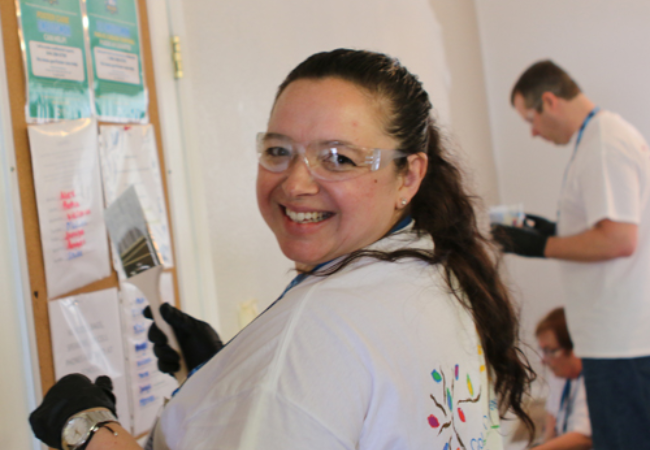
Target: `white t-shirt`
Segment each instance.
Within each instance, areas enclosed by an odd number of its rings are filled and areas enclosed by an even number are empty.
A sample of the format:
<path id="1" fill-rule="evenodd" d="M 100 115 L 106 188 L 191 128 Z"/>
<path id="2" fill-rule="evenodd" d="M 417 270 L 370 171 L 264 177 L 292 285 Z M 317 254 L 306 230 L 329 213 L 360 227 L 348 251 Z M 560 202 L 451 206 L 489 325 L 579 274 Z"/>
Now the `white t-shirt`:
<path id="1" fill-rule="evenodd" d="M 449 292 L 438 268 L 415 260 L 404 260 L 392 263 L 363 259 L 333 275 L 324 277 L 310 276 L 249 325 L 186 383 L 166 407 L 156 428 L 154 449 L 252 449 L 369 450 L 478 448 L 502 449 L 496 402 L 488 380 L 484 357 L 471 315 Z M 399 232 L 375 244 L 371 248 L 431 247 L 430 239 L 415 240 L 412 232 Z"/>
<path id="2" fill-rule="evenodd" d="M 584 232 L 603 219 L 638 225 L 638 245 L 633 255 L 602 262 L 585 263 L 562 261 L 562 273 L 567 293 L 566 304 L 567 321 L 577 356 L 596 358 L 624 358 L 650 355 L 650 152 L 644 139 L 637 130 L 616 114 L 602 110 L 587 124 L 573 161 L 568 168 L 559 201 L 558 236 L 569 236 Z M 570 145 L 575 146 L 575 135 Z"/>
<path id="3" fill-rule="evenodd" d="M 549 382 L 549 393 L 547 398 L 546 407 L 547 412 L 555 417 L 558 436 L 571 432 L 577 432 L 589 437 L 592 435 L 584 380 L 584 376 L 581 376 L 576 379 L 572 380 L 567 398 L 561 408 L 562 396 L 567 380 L 563 378 L 553 377 Z M 566 431 L 564 431 L 564 424 L 566 420 Z M 567 411 L 569 412 L 568 418 Z"/>

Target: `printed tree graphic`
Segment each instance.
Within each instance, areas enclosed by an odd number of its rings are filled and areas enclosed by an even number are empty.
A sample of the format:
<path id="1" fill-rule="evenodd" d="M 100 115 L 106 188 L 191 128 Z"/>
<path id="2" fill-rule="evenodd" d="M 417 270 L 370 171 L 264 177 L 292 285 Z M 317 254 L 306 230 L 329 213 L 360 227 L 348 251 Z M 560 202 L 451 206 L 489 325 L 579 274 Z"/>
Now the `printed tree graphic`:
<path id="1" fill-rule="evenodd" d="M 466 381 L 469 394 L 469 398 L 455 400 L 456 388 L 460 375 L 460 369 L 458 363 L 453 370 L 454 375 L 451 379 L 450 387 L 447 384 L 447 378 L 443 369 L 433 370 L 431 374 L 434 381 L 438 384 L 442 383 L 442 399 L 438 400 L 433 394 L 429 395 L 437 408 L 435 414 L 429 415 L 428 422 L 431 428 L 438 429 L 438 436 L 445 430 L 449 428 L 452 432 L 443 450 L 452 450 L 452 442 L 454 435 L 458 443 L 458 449 L 467 449 L 456 428 L 456 421 L 457 419 L 464 423 L 467 419 L 461 405 L 464 403 L 476 403 L 480 400 L 481 394 L 481 387 L 474 398 L 474 386 L 468 373 L 466 376 Z"/>

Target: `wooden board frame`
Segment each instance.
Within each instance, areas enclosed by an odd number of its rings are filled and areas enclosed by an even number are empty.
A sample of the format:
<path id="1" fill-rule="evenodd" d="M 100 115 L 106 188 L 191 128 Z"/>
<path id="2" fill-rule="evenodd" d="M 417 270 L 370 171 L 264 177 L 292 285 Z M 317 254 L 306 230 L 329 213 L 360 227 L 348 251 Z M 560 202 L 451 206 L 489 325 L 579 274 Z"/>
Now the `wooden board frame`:
<path id="1" fill-rule="evenodd" d="M 45 273 L 39 226 L 35 189 L 25 114 L 26 94 L 26 83 L 19 36 L 15 2 L 11 0 L 0 0 L 0 15 L 3 37 L 15 155 L 27 259 L 29 282 L 34 318 L 36 341 L 42 389 L 45 393 L 55 382 L 54 367 L 51 341 Z M 146 0 L 137 0 L 140 25 L 143 70 L 149 97 L 148 119 L 154 128 L 168 218 L 173 252 L 174 246 L 172 224 L 164 156 L 156 91 Z M 65 296 L 91 292 L 118 286 L 117 274 L 113 271 L 110 276 L 79 289 L 65 294 Z M 180 304 L 178 281 L 176 267 L 165 271 L 172 274 L 174 282 L 174 293 L 176 305 Z M 106 121 L 99 124 L 111 124 Z"/>

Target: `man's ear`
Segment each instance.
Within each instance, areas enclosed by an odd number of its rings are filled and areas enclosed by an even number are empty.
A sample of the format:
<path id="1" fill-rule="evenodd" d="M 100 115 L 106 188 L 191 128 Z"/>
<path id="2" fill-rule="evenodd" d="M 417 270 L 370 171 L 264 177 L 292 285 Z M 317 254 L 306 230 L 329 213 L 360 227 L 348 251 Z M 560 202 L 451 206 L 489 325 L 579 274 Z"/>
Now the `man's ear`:
<path id="1" fill-rule="evenodd" d="M 543 110 L 547 110 L 554 113 L 557 108 L 559 99 L 556 95 L 549 91 L 547 91 L 542 94 L 541 99 L 542 100 Z"/>

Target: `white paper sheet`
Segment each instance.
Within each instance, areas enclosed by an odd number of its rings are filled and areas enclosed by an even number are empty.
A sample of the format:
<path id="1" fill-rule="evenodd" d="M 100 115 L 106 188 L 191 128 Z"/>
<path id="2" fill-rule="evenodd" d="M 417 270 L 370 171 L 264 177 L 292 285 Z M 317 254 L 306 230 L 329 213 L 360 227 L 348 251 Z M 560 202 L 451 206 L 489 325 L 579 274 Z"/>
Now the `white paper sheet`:
<path id="1" fill-rule="evenodd" d="M 152 322 L 142 316 L 142 311 L 148 304 L 146 299 L 135 286 L 125 282 L 121 284 L 123 328 L 127 371 L 130 381 L 130 401 L 132 410 L 133 432 L 135 436 L 150 430 L 164 403 L 165 398 L 171 398 L 171 394 L 178 386 L 176 379 L 157 370 L 157 360 L 153 352 L 152 344 L 147 338 L 148 329 Z M 164 272 L 161 276 L 161 296 L 164 301 L 170 300 L 173 304 L 173 286 L 171 274 Z"/>
<path id="2" fill-rule="evenodd" d="M 107 236 L 103 216 L 103 209 L 97 141 L 96 123 L 91 118 L 32 126 L 28 128 L 44 261 L 48 298 L 53 298 L 110 275 L 110 267 Z"/>
<path id="3" fill-rule="evenodd" d="M 70 373 L 80 373 L 86 375 L 93 381 L 100 375 L 107 375 L 112 379 L 118 417 L 123 427 L 128 430 L 131 428 L 131 417 L 120 321 L 118 292 L 116 288 L 72 296 L 48 302 L 55 371 L 55 376 L 57 380 Z"/>
<path id="4" fill-rule="evenodd" d="M 100 133 L 99 144 L 105 201 L 108 207 L 129 185 L 134 185 L 147 220 L 153 240 L 158 249 L 164 268 L 173 268 L 170 234 L 168 224 L 166 206 L 154 133 L 153 125 L 117 126 L 107 126 L 100 126 Z M 115 258 L 113 264 L 121 279 L 125 278 L 120 264 Z"/>

